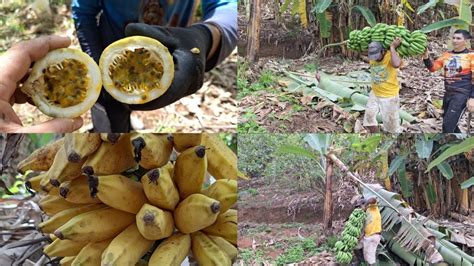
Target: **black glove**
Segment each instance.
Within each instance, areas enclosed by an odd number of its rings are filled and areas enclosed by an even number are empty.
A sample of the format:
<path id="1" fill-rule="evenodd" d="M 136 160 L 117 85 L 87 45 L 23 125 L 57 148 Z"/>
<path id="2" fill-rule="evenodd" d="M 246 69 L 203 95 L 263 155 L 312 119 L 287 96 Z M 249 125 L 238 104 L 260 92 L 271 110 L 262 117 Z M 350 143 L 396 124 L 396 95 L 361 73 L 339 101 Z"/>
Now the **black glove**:
<path id="1" fill-rule="evenodd" d="M 131 110 L 152 110 L 161 108 L 195 92 L 202 87 L 205 69 L 206 69 L 206 59 L 212 45 L 212 35 L 209 29 L 203 25 L 195 25 L 185 28 L 157 26 L 153 26 L 141 23 L 132 23 L 126 26 L 125 33 L 128 36 L 139 35 L 153 38 L 159 41 L 168 48 L 173 57 L 175 71 L 174 75 L 174 79 L 169 89 L 160 97 L 148 103 L 137 105 L 130 105 Z M 190 51 L 194 48 L 198 48 L 200 52 L 198 54 Z"/>

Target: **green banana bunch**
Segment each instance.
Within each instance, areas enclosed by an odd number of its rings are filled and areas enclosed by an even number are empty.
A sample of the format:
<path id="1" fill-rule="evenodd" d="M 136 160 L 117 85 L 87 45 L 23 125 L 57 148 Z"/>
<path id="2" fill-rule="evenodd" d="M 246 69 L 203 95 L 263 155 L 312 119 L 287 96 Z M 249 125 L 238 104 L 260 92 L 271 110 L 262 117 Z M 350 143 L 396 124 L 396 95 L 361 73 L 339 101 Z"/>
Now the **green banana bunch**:
<path id="1" fill-rule="evenodd" d="M 345 225 L 342 235 L 341 239 L 335 243 L 336 254 L 336 258 L 337 262 L 343 264 L 349 264 L 352 260 L 352 250 L 357 246 L 358 240 L 361 235 L 364 224 L 366 218 L 366 214 L 363 209 L 357 208 L 350 215 L 348 220 Z"/>
<path id="2" fill-rule="evenodd" d="M 402 41 L 400 45 L 396 50 L 399 55 L 404 58 L 411 56 L 415 56 L 423 54 L 427 47 L 427 35 L 418 30 L 411 32 L 403 26 L 389 25 L 382 23 L 378 23 L 372 28 L 366 27 L 362 30 L 354 30 L 349 33 L 348 48 L 359 52 L 367 50 L 369 42 L 376 41 L 382 43 L 385 49 L 388 49 L 395 38 L 400 38 Z"/>

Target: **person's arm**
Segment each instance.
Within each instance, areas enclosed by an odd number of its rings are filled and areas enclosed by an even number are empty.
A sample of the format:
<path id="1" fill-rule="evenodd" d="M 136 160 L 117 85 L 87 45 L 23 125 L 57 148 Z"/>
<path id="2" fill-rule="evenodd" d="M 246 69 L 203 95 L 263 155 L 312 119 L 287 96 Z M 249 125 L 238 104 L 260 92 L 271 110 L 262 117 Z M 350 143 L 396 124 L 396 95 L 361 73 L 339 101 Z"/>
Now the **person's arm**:
<path id="1" fill-rule="evenodd" d="M 203 16 L 202 23 L 208 27 L 212 35 L 212 45 L 209 53 L 207 57 L 206 71 L 210 70 L 225 59 L 234 49 L 237 44 L 237 0 L 203 0 L 202 3 Z"/>
<path id="2" fill-rule="evenodd" d="M 472 75 L 471 82 L 471 88 L 470 97 L 467 102 L 467 107 L 469 112 L 473 113 L 474 111 L 474 53 L 471 53 L 470 56 L 471 74 Z"/>
<path id="3" fill-rule="evenodd" d="M 80 44 L 83 51 L 90 55 L 96 62 L 99 62 L 100 56 L 104 47 L 103 47 L 101 35 L 99 31 L 97 15 L 101 12 L 100 0 L 73 0 L 72 5 L 72 15 Z"/>
<path id="4" fill-rule="evenodd" d="M 391 44 L 390 46 L 391 62 L 392 67 L 397 68 L 399 68 L 401 64 L 401 59 L 397 52 L 396 53 L 396 49 L 401 43 L 401 39 L 399 38 L 395 38 Z"/>
<path id="5" fill-rule="evenodd" d="M 430 72 L 434 72 L 438 70 L 443 67 L 445 54 L 437 59 L 435 60 L 434 61 L 434 62 L 429 59 L 428 50 L 427 50 L 424 55 L 423 57 L 423 61 L 426 67 L 427 68 L 428 68 Z"/>

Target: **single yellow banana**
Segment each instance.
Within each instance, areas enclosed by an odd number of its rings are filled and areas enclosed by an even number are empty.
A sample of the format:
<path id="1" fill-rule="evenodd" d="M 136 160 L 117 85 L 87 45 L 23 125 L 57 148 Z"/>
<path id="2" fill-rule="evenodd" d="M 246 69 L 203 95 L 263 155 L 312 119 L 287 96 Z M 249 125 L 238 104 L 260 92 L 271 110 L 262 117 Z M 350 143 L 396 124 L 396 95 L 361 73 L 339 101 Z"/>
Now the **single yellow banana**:
<path id="1" fill-rule="evenodd" d="M 89 186 L 92 197 L 96 197 L 105 204 L 114 208 L 131 213 L 136 214 L 147 201 L 146 195 L 143 190 L 142 184 L 124 176 L 120 175 L 109 175 L 105 176 L 89 176 Z"/>
<path id="2" fill-rule="evenodd" d="M 76 207 L 84 206 L 83 204 L 79 204 L 73 203 L 67 201 L 63 198 L 58 195 L 46 195 L 46 196 L 42 198 L 39 202 L 39 206 L 47 215 L 52 216 L 64 210 Z"/>
<path id="3" fill-rule="evenodd" d="M 231 265 L 231 261 L 228 255 L 214 242 L 206 235 L 199 231 L 191 234 L 192 244 L 192 250 L 193 254 L 197 261 L 199 265 L 216 265 L 229 266 Z"/>
<path id="4" fill-rule="evenodd" d="M 96 152 L 89 156 L 87 160 L 84 164 L 82 170 L 85 174 L 90 175 L 106 175 L 117 174 L 121 173 L 126 170 L 135 166 L 135 164 L 132 150 L 130 147 L 130 134 L 125 134 L 119 139 L 117 143 L 106 142 L 102 142 L 100 146 L 96 151 Z"/>
<path id="5" fill-rule="evenodd" d="M 59 194 L 68 201 L 73 203 L 86 204 L 101 203 L 100 199 L 91 197 L 89 188 L 88 177 L 83 175 L 70 181 L 63 182 L 59 188 Z"/>
<path id="6" fill-rule="evenodd" d="M 135 222 L 135 215 L 112 208 L 106 207 L 96 210 L 95 210 L 80 214 L 71 219 L 63 225 L 58 228 L 54 233 L 59 239 L 67 239 L 75 241 L 82 241 L 99 242 L 113 237 L 120 233 L 124 229 L 131 224 Z"/>
<path id="7" fill-rule="evenodd" d="M 237 155 L 219 138 L 218 134 L 214 134 L 202 133 L 202 145 L 209 149 L 207 150 L 208 164 L 208 170 L 211 175 L 216 179 L 237 179 Z"/>
<path id="8" fill-rule="evenodd" d="M 76 256 L 67 256 L 69 257 L 64 257 L 64 258 L 60 260 L 60 265 L 63 266 L 68 266 L 72 265 L 72 263 L 74 260 Z"/>
<path id="9" fill-rule="evenodd" d="M 233 209 L 229 209 L 228 211 L 218 216 L 216 222 L 210 226 L 203 229 L 202 231 L 208 234 L 213 235 L 220 236 L 224 238 L 232 244 L 237 245 L 237 211 Z"/>
<path id="10" fill-rule="evenodd" d="M 200 192 L 206 176 L 207 168 L 208 162 L 207 164 L 206 148 L 203 146 L 195 146 L 187 149 L 178 155 L 175 165 L 174 170 L 174 176 L 173 178 L 178 188 L 181 200 L 192 194 Z"/>
<path id="11" fill-rule="evenodd" d="M 237 257 L 238 253 L 238 249 L 232 244 L 222 237 L 218 236 L 210 235 L 206 235 L 214 242 L 228 255 L 231 260 L 233 260 Z"/>
<path id="12" fill-rule="evenodd" d="M 57 152 L 53 163 L 51 167 L 48 171 L 48 174 L 50 179 L 50 183 L 54 186 L 58 187 L 61 183 L 66 181 L 71 180 L 81 175 L 81 169 L 84 162 L 86 158 L 77 162 L 72 162 L 68 161 L 65 148 L 63 145 Z"/>
<path id="13" fill-rule="evenodd" d="M 229 209 L 236 203 L 237 199 L 237 180 L 225 179 L 219 179 L 206 189 L 202 190 L 202 194 L 219 201 L 221 205 L 221 213 L 225 212 Z"/>
<path id="14" fill-rule="evenodd" d="M 174 133 L 172 134 L 173 138 L 174 147 L 176 151 L 181 152 L 187 149 L 192 147 L 201 145 L 202 135 L 201 133 Z"/>
<path id="15" fill-rule="evenodd" d="M 44 233 L 52 233 L 62 225 L 74 217 L 80 214 L 91 211 L 106 207 L 102 204 L 91 204 L 89 205 L 66 209 L 57 213 L 46 221 L 43 222 L 38 225 L 39 230 Z"/>
<path id="16" fill-rule="evenodd" d="M 163 165 L 162 169 L 166 169 L 169 173 L 170 177 L 173 177 L 174 175 L 174 165 L 170 162 L 168 162 L 164 167 Z"/>
<path id="17" fill-rule="evenodd" d="M 158 168 L 164 166 L 168 162 L 173 149 L 173 144 L 170 137 L 165 134 L 137 134 L 132 138 L 131 145 L 133 148 L 135 161 L 139 163 L 141 167 L 147 169 L 151 169 Z"/>
<path id="18" fill-rule="evenodd" d="M 122 232 L 114 238 L 107 248 L 103 251 L 101 265 L 105 266 L 118 265 L 135 265 L 140 259 L 152 246 L 154 241 L 145 239 L 140 233 L 135 223 L 133 223 Z"/>
<path id="19" fill-rule="evenodd" d="M 174 235 L 167 238 L 162 242 L 159 245 L 155 250 L 149 260 L 149 265 L 161 265 L 176 266 L 180 266 L 187 256 L 191 248 L 191 238 L 189 234 L 184 234 L 178 233 Z"/>
<path id="20" fill-rule="evenodd" d="M 98 149 L 102 141 L 100 137 L 99 133 L 70 133 L 65 135 L 64 144 L 68 160 L 71 162 L 79 163 L 83 159 L 94 152 Z"/>
<path id="21" fill-rule="evenodd" d="M 173 211 L 179 201 L 179 194 L 177 189 L 167 169 L 163 168 L 159 169 L 155 169 L 151 170 L 144 175 L 141 179 L 141 184 L 142 182 L 144 192 L 150 203 L 160 208 L 169 210 Z"/>
<path id="22" fill-rule="evenodd" d="M 101 257 L 103 252 L 108 246 L 111 243 L 112 239 L 109 239 L 99 242 L 88 243 L 76 256 L 74 260 L 71 265 L 76 266 L 100 266 L 101 264 Z"/>
<path id="23" fill-rule="evenodd" d="M 32 190 L 36 192 L 42 192 L 41 186 L 40 184 L 43 178 L 47 177 L 47 173 L 45 172 L 32 177 L 27 177 L 26 181 L 25 182 L 25 186 L 30 190 Z"/>
<path id="24" fill-rule="evenodd" d="M 44 249 L 44 253 L 50 257 L 59 257 L 74 256 L 78 254 L 81 250 L 88 242 L 81 242 L 77 241 L 67 240 L 55 239 L 51 244 L 47 245 Z"/>
<path id="25" fill-rule="evenodd" d="M 100 133 L 100 138 L 105 142 L 115 143 L 125 134 L 119 133 Z"/>
<path id="26" fill-rule="evenodd" d="M 47 171 L 46 173 L 43 177 L 40 182 L 40 187 L 42 192 L 48 193 L 55 187 L 51 184 L 50 180 L 50 177 Z"/>
<path id="27" fill-rule="evenodd" d="M 179 203 L 174 212 L 174 218 L 176 227 L 184 234 L 195 232 L 211 225 L 215 222 L 219 213 L 220 209 L 220 203 L 213 199 L 201 194 L 192 194 L 185 199 Z"/>
<path id="28" fill-rule="evenodd" d="M 144 238 L 151 240 L 157 240 L 162 239 L 168 237 L 172 235 L 174 230 L 174 225 L 173 216 L 171 212 L 163 210 L 149 204 L 144 204 L 136 216 L 136 222 L 138 229 Z"/>
<path id="29" fill-rule="evenodd" d="M 64 140 L 65 139 L 61 138 L 42 147 L 36 150 L 18 164 L 17 168 L 20 173 L 24 174 L 27 170 L 40 171 L 46 171 L 50 168 L 53 163 L 56 154 L 59 149 L 63 146 Z"/>

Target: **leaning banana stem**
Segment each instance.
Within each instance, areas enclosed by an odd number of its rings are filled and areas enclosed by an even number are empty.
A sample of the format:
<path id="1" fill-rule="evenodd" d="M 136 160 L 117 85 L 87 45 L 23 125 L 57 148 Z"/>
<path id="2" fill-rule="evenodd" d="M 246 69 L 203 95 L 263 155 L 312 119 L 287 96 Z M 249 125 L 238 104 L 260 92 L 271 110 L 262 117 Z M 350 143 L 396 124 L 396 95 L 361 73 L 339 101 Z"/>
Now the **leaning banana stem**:
<path id="1" fill-rule="evenodd" d="M 143 138 L 141 137 L 139 137 L 132 140 L 132 145 L 134 148 L 134 158 L 137 163 L 139 163 L 141 160 L 141 151 L 145 148 L 146 144 Z"/>
<path id="2" fill-rule="evenodd" d="M 357 174 L 350 172 L 347 166 L 338 159 L 334 153 L 330 152 L 325 156 L 327 157 L 333 161 L 343 172 L 344 173 L 362 186 L 370 191 L 374 194 L 377 195 L 377 198 L 382 200 L 387 206 L 396 211 L 400 218 L 405 222 L 411 227 L 413 228 L 415 232 L 421 236 L 424 240 L 429 241 L 429 239 L 420 232 L 399 210 L 388 201 L 377 193 L 376 191 L 369 186 L 364 183 Z"/>

